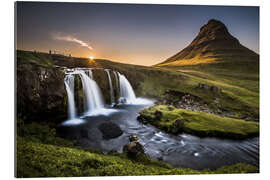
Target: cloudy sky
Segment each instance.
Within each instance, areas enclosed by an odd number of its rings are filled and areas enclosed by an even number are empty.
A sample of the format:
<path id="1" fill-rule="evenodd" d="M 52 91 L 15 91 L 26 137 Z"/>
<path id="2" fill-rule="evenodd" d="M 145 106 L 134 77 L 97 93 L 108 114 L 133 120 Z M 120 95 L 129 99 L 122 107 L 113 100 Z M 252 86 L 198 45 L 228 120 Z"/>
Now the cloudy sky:
<path id="1" fill-rule="evenodd" d="M 88 3 L 61 3 L 17 2 L 17 49 L 42 51 L 57 50 L 64 53 L 79 57 L 86 57 L 93 56 L 97 58 L 107 59 L 125 63 L 145 65 L 152 65 L 163 61 L 181 50 L 191 42 L 199 32 L 201 26 L 207 23 L 208 20 L 214 18 L 223 22 L 228 28 L 231 34 L 237 38 L 244 45 L 255 52 L 259 53 L 259 7 L 210 6 L 159 5 L 104 4 Z"/>

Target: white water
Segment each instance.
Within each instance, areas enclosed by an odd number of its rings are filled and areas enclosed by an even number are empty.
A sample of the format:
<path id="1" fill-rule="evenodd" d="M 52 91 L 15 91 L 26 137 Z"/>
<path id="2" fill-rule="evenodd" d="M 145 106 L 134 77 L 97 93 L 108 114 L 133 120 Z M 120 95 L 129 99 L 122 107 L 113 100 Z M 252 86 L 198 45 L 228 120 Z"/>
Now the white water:
<path id="1" fill-rule="evenodd" d="M 94 80 L 93 75 L 93 73 L 91 69 L 89 69 L 88 72 L 89 77 L 93 80 Z"/>
<path id="2" fill-rule="evenodd" d="M 119 101 L 120 103 L 131 104 L 135 104 L 136 102 L 136 97 L 132 87 L 129 82 L 124 75 L 123 75 L 118 72 L 117 71 L 119 78 L 120 92 L 120 96 Z"/>
<path id="3" fill-rule="evenodd" d="M 110 93 L 111 101 L 111 105 L 114 105 L 115 103 L 114 91 L 111 78 L 109 69 L 105 69 L 106 74 L 107 73 L 110 89 Z"/>
<path id="4" fill-rule="evenodd" d="M 74 96 L 74 78 L 73 74 L 68 74 L 65 76 L 64 83 L 66 88 L 68 100 L 68 118 L 70 119 L 64 122 L 63 121 L 63 125 L 74 125 L 84 123 L 84 121 L 83 120 L 76 117 L 76 110 Z"/>
<path id="5" fill-rule="evenodd" d="M 96 82 L 88 77 L 83 70 L 77 70 L 77 72 L 80 76 L 82 82 L 85 99 L 86 108 L 85 111 L 87 114 L 102 108 L 104 107 L 103 99 L 99 88 Z"/>
<path id="6" fill-rule="evenodd" d="M 73 69 L 64 69 L 66 76 L 64 80 L 68 98 L 68 114 L 69 120 L 64 122 L 63 125 L 75 125 L 80 124 L 85 122 L 84 120 L 76 116 L 76 110 L 74 94 L 74 81 L 75 75 L 79 75 L 81 81 L 84 94 L 84 101 L 85 111 L 82 117 L 87 116 L 92 116 L 103 115 L 107 116 L 113 113 L 121 111 L 122 110 L 110 108 L 105 108 L 105 104 L 104 104 L 102 95 L 98 85 L 93 78 L 93 74 L 92 69 L 86 68 L 75 68 Z M 115 78 L 116 82 L 116 86 L 115 88 L 119 89 L 119 104 L 130 104 L 137 105 L 150 104 L 154 102 L 144 98 L 136 98 L 135 94 L 132 87 L 129 82 L 124 75 L 120 74 L 119 72 L 113 71 Z M 112 81 L 109 69 L 105 69 L 106 73 L 107 73 L 110 90 L 111 105 L 116 103 L 113 84 L 112 86 Z"/>
<path id="7" fill-rule="evenodd" d="M 66 74 L 64 81 L 67 93 L 68 99 L 68 115 L 69 119 L 74 119 L 76 116 L 76 112 L 74 96 L 74 76 L 72 74 L 68 74 L 67 76 Z"/>

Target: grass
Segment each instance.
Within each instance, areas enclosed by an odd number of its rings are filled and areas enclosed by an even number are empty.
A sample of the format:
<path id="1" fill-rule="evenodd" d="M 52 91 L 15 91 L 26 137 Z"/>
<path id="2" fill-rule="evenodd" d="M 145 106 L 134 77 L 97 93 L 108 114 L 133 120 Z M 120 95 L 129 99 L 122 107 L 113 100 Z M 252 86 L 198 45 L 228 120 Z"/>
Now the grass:
<path id="1" fill-rule="evenodd" d="M 210 136 L 227 138 L 240 139 L 256 136 L 259 134 L 259 125 L 257 122 L 245 121 L 237 119 L 223 117 L 216 115 L 203 112 L 199 112 L 191 111 L 183 109 L 177 109 L 172 106 L 160 105 L 156 105 L 158 106 L 151 107 L 140 112 L 140 116 L 139 120 L 145 123 L 149 123 L 154 125 L 161 129 L 171 133 L 179 133 L 184 132 L 200 136 Z M 181 126 L 177 125 L 177 121 L 182 121 Z M 162 115 L 157 115 L 157 112 L 161 114 Z"/>
<path id="2" fill-rule="evenodd" d="M 17 51 L 17 62 L 20 63 L 31 63 L 44 67 L 50 68 L 54 66 L 53 59 L 48 54 L 44 53 L 38 53 L 26 51 Z"/>
<path id="3" fill-rule="evenodd" d="M 195 95 L 201 98 L 203 102 L 207 104 L 214 109 L 218 108 L 214 101 L 217 96 L 220 100 L 220 104 L 217 106 L 223 111 L 235 113 L 235 118 L 246 116 L 252 119 L 259 119 L 259 82 L 258 63 L 254 63 L 254 61 L 242 61 L 238 59 L 230 59 L 230 62 L 234 61 L 234 63 L 226 63 L 222 61 L 218 63 L 183 66 L 174 66 L 150 67 L 126 64 L 119 63 L 111 61 L 99 59 L 92 61 L 86 58 L 71 58 L 63 56 L 50 55 L 43 53 L 37 53 L 22 51 L 17 51 L 18 57 L 22 57 L 17 60 L 21 60 L 30 62 L 35 61 L 39 64 L 51 64 L 69 67 L 95 67 L 112 69 L 118 71 L 126 76 L 134 89 L 137 96 L 142 96 L 160 99 L 165 99 L 164 92 L 167 90 L 174 90 Z M 203 83 L 218 86 L 222 89 L 222 93 L 218 95 L 197 89 L 199 83 Z M 99 81 L 101 89 L 103 93 L 108 89 L 106 83 Z M 107 79 L 106 74 L 99 73 L 97 80 L 102 79 Z M 104 99 L 109 99 L 106 95 Z M 114 75 L 112 79 L 114 83 Z"/>
<path id="4" fill-rule="evenodd" d="M 214 108 L 216 106 L 213 101 L 217 96 L 220 100 L 220 105 L 222 109 L 230 112 L 235 112 L 238 116 L 247 115 L 253 117 L 257 117 L 259 112 L 259 76 L 257 71 L 241 71 L 237 68 L 232 66 L 213 65 L 200 65 L 189 67 L 181 67 L 181 72 L 179 67 L 151 67 L 123 64 L 105 60 L 100 60 L 90 61 L 85 58 L 70 58 L 68 57 L 23 51 L 17 51 L 17 56 L 18 70 L 22 64 L 32 64 L 46 68 L 50 68 L 56 65 L 70 67 L 96 67 L 109 68 L 120 72 L 124 74 L 133 86 L 137 96 L 153 97 L 159 99 L 163 99 L 165 90 L 175 90 L 188 93 L 193 94 L 201 98 L 203 102 Z M 229 173 L 251 173 L 258 172 L 258 168 L 245 164 L 238 164 L 222 167 L 215 170 L 206 170 L 198 171 L 190 169 L 174 168 L 163 162 L 151 160 L 149 157 L 141 157 L 137 159 L 131 159 L 124 154 L 117 153 L 105 155 L 101 152 L 96 150 L 83 149 L 75 146 L 73 142 L 57 137 L 55 129 L 47 124 L 38 124 L 36 123 L 24 124 L 23 121 L 17 121 L 17 177 L 49 177 L 72 176 L 108 176 L 131 175 L 155 175 L 178 174 L 206 174 Z M 219 133 L 228 135 L 229 134 L 246 137 L 247 134 L 258 134 L 258 123 L 228 118 L 224 118 L 210 114 L 182 110 L 178 112 L 174 108 L 173 113 L 166 111 L 169 121 L 163 119 L 154 123 L 159 123 L 160 128 L 164 127 L 170 132 L 175 125 L 174 123 L 178 118 L 185 119 L 184 123 L 185 131 L 192 133 L 201 132 L 199 135 L 215 135 Z M 222 93 L 218 95 L 196 88 L 199 83 L 206 83 L 222 87 Z M 108 78 L 104 72 L 104 78 Z M 193 72 L 186 72 L 191 69 Z M 208 134 L 205 132 L 212 132 Z"/>
<path id="5" fill-rule="evenodd" d="M 115 176 L 150 175 L 160 175 L 193 174 L 212 174 L 221 173 L 219 174 L 228 173 L 253 173 L 258 172 L 257 168 L 253 166 L 245 164 L 234 164 L 236 165 L 222 167 L 216 170 L 206 170 L 200 171 L 183 168 L 174 168 L 164 163 L 154 162 L 153 160 L 146 162 L 136 162 L 124 156 L 116 155 L 107 155 L 89 152 L 82 149 L 73 148 L 30 142 L 19 138 L 17 146 L 17 177 L 67 177 L 90 176 Z"/>
<path id="6" fill-rule="evenodd" d="M 17 131 L 18 129 L 17 138 L 16 177 L 68 177 L 91 176 L 120 176 L 143 175 L 170 175 L 193 174 L 213 174 L 236 173 L 257 173 L 259 169 L 251 165 L 239 163 L 229 166 L 224 166 L 214 170 L 207 169 L 199 171 L 187 168 L 174 168 L 167 163 L 150 159 L 147 155 L 141 155 L 131 159 L 127 154 L 117 153 L 110 153 L 105 155 L 101 151 L 93 149 L 85 149 L 75 146 L 74 143 L 61 138 L 57 137 L 55 133 L 55 129 L 47 125 L 35 123 L 28 124 L 24 124 L 23 121 L 19 121 Z"/>

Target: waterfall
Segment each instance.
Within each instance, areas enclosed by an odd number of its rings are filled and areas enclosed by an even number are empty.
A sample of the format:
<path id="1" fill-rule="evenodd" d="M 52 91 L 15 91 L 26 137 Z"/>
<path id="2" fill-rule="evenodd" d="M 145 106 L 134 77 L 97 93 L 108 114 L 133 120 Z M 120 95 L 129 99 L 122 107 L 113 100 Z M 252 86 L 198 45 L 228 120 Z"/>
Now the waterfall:
<path id="1" fill-rule="evenodd" d="M 75 119 L 76 117 L 76 112 L 74 96 L 74 76 L 71 74 L 69 74 L 65 76 L 64 83 L 66 88 L 68 100 L 68 113 L 69 119 Z"/>
<path id="2" fill-rule="evenodd" d="M 118 72 L 117 72 L 119 77 L 120 91 L 120 95 L 119 102 L 121 103 L 134 104 L 136 101 L 136 97 L 132 87 L 129 82 L 124 75 L 123 75 Z"/>
<path id="3" fill-rule="evenodd" d="M 109 69 L 105 69 L 105 71 L 107 74 L 109 82 L 110 90 L 111 104 L 112 105 L 116 104 L 115 103 L 115 99 L 114 94 L 113 90 L 114 91 L 112 84 L 112 82 Z"/>
<path id="4" fill-rule="evenodd" d="M 89 69 L 88 72 L 89 77 L 93 80 L 94 80 L 93 75 L 92 69 Z"/>
<path id="5" fill-rule="evenodd" d="M 77 72 L 80 76 L 82 82 L 84 94 L 85 96 L 86 109 L 86 113 L 89 113 L 96 110 L 100 109 L 104 107 L 104 105 L 101 93 L 97 84 L 94 80 L 90 79 L 83 70 L 77 70 Z"/>
<path id="6" fill-rule="evenodd" d="M 106 116 L 112 113 L 118 112 L 122 110 L 110 108 L 105 108 L 101 92 L 97 83 L 93 78 L 93 74 L 92 69 L 86 68 L 81 68 L 67 69 L 67 68 L 63 70 L 66 75 L 64 79 L 64 83 L 66 88 L 68 100 L 68 113 L 69 119 L 62 124 L 67 125 L 74 125 L 84 123 L 86 122 L 83 119 L 76 116 L 76 111 L 74 93 L 74 85 L 75 75 L 79 75 L 82 85 L 84 97 L 85 112 L 83 116 L 87 116 L 104 115 Z M 135 94 L 132 87 L 128 81 L 125 76 L 116 71 L 112 71 L 115 77 L 116 85 L 114 88 L 112 82 L 111 74 L 109 69 L 103 70 L 107 73 L 110 90 L 111 103 L 112 105 L 116 103 L 116 93 L 119 98 L 118 102 L 124 104 L 146 104 L 153 103 L 148 100 L 143 98 L 136 98 Z"/>

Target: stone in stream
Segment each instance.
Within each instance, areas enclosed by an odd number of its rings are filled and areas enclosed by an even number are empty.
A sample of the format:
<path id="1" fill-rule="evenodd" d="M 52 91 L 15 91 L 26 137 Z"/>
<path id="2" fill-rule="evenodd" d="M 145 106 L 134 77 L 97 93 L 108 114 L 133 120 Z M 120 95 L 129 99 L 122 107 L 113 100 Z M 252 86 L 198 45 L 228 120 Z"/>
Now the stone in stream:
<path id="1" fill-rule="evenodd" d="M 129 155 L 134 157 L 140 154 L 144 154 L 144 149 L 142 145 L 138 142 L 136 141 L 134 141 L 130 143 L 125 145 L 123 148 L 123 152 L 127 153 Z"/>
<path id="2" fill-rule="evenodd" d="M 139 137 L 135 135 L 133 135 L 133 134 L 129 136 L 129 141 L 132 142 L 140 140 L 139 139 Z"/>
<path id="3" fill-rule="evenodd" d="M 107 123 L 103 123 L 98 127 L 101 132 L 102 132 L 104 140 L 105 139 L 111 139 L 116 138 L 122 135 L 123 133 L 122 129 L 117 124 L 110 122 L 105 122 Z"/>

